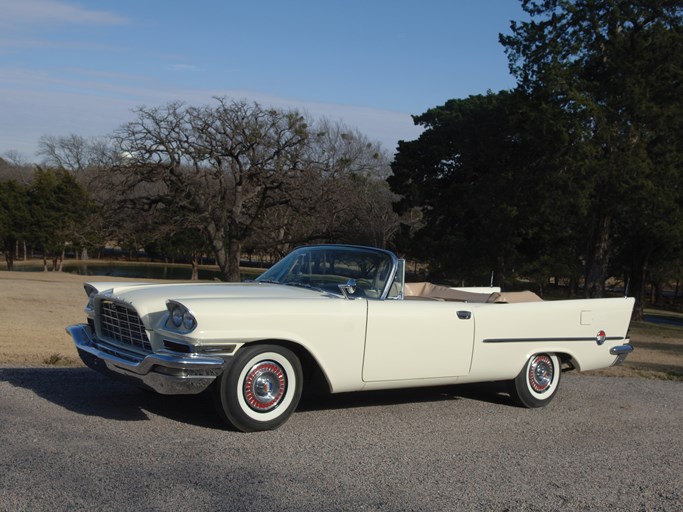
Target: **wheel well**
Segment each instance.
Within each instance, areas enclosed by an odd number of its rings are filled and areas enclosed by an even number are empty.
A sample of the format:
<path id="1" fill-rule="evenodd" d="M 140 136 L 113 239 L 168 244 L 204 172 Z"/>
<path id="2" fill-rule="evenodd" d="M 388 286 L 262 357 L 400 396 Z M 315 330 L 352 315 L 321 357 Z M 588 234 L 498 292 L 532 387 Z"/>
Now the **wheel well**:
<path id="1" fill-rule="evenodd" d="M 556 352 L 556 356 L 560 359 L 560 365 L 563 371 L 569 371 L 574 370 L 578 368 L 578 364 L 573 357 L 569 354 Z"/>
<path id="2" fill-rule="evenodd" d="M 267 339 L 248 343 L 243 346 L 268 345 L 277 345 L 289 349 L 297 356 L 301 363 L 304 376 L 303 392 L 307 394 L 327 394 L 331 392 L 331 388 L 324 372 L 316 360 L 305 347 L 297 343 L 285 340 L 273 339 Z"/>

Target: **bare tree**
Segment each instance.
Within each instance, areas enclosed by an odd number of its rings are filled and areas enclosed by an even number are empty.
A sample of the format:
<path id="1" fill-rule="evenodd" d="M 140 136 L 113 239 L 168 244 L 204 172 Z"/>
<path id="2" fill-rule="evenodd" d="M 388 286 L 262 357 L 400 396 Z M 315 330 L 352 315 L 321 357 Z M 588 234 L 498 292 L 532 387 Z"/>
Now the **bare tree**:
<path id="1" fill-rule="evenodd" d="M 393 208 L 393 203 L 399 197 L 391 191 L 387 182 L 373 177 L 353 179 L 355 193 L 354 198 L 354 225 L 349 235 L 353 242 L 387 248 L 391 239 L 400 227 L 400 218 Z"/>
<path id="2" fill-rule="evenodd" d="M 50 167 L 64 169 L 79 176 L 89 171 L 110 166 L 117 157 L 110 145 L 110 138 L 87 138 L 74 134 L 66 136 L 57 136 L 45 135 L 40 138 L 38 154 L 43 157 L 43 164 Z"/>
<path id="3" fill-rule="evenodd" d="M 29 164 L 19 152 L 12 150 L 5 153 L 0 159 L 0 180 L 13 180 L 24 185 L 30 184 L 35 168 L 33 165 Z"/>
<path id="4" fill-rule="evenodd" d="M 370 142 L 365 136 L 341 123 L 324 119 L 311 125 L 304 161 L 304 170 L 296 176 L 296 185 L 288 194 L 288 201 L 279 207 L 270 209 L 259 221 L 249 244 L 250 249 L 277 255 L 285 254 L 295 245 L 312 242 L 346 242 L 385 246 L 398 226 L 398 218 L 392 208 L 393 195 L 389 191 L 384 179 L 389 172 L 389 157 L 377 143 Z"/>
<path id="5" fill-rule="evenodd" d="M 390 233 L 385 236 L 367 236 L 367 233 L 377 229 L 378 211 L 382 209 L 389 217 L 394 215 L 391 206 L 392 194 L 384 192 L 381 184 L 390 172 L 390 157 L 378 143 L 369 141 L 363 134 L 340 123 L 324 119 L 313 127 L 308 158 L 311 167 L 316 170 L 317 180 L 311 180 L 317 189 L 308 194 L 308 207 L 313 203 L 320 233 L 330 238 L 384 246 Z M 310 201 L 310 197 L 316 197 L 315 201 Z"/>
<path id="6" fill-rule="evenodd" d="M 188 107 L 178 101 L 161 107 L 141 107 L 136 110 L 137 119 L 121 127 L 115 134 L 116 145 L 125 159 L 117 169 L 123 177 L 120 183 L 128 193 L 133 190 L 138 207 L 149 210 L 163 206 L 177 208 L 189 216 L 195 229 L 201 229 L 210 243 L 219 266 L 225 278 L 230 281 L 240 280 L 239 263 L 243 243 L 251 234 L 257 221 L 267 209 L 287 202 L 287 192 L 295 182 L 294 178 L 302 171 L 301 158 L 308 134 L 304 118 L 295 111 L 282 111 L 243 101 L 230 101 L 217 97 L 215 105 Z"/>
<path id="7" fill-rule="evenodd" d="M 29 163 L 28 162 L 22 153 L 16 150 L 9 150 L 4 153 L 3 158 L 0 158 L 0 164 L 4 165 L 8 165 L 16 167 L 28 167 Z"/>

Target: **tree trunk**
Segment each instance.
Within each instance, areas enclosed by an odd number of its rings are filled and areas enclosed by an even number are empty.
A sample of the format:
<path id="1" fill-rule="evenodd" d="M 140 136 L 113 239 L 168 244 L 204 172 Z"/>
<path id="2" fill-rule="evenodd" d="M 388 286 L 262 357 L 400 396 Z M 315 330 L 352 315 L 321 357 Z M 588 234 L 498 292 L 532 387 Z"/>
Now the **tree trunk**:
<path id="1" fill-rule="evenodd" d="M 13 251 L 9 250 L 5 252 L 5 257 L 7 265 L 7 270 L 9 271 L 13 271 L 14 260 L 14 256 Z"/>
<path id="2" fill-rule="evenodd" d="M 198 259 L 198 254 L 194 252 L 192 254 L 192 259 L 191 266 L 192 270 L 191 279 L 193 281 L 197 281 L 198 279 L 198 266 L 199 264 Z"/>
<path id="3" fill-rule="evenodd" d="M 216 259 L 216 264 L 217 264 L 222 275 L 225 280 L 229 280 L 228 263 L 228 253 L 225 247 L 221 241 L 217 240 L 213 240 L 212 242 L 214 254 Z"/>
<path id="4" fill-rule="evenodd" d="M 241 241 L 232 239 L 228 243 L 229 248 L 228 251 L 228 261 L 226 278 L 228 282 L 240 282 L 241 280 L 240 270 L 241 250 Z"/>
<path id="5" fill-rule="evenodd" d="M 507 284 L 506 279 L 507 275 L 505 263 L 505 260 L 503 256 L 498 256 L 496 260 L 496 269 L 492 273 L 488 284 L 492 286 L 496 283 L 500 288 L 504 290 L 507 288 Z"/>
<path id="6" fill-rule="evenodd" d="M 58 271 L 61 272 L 63 271 L 63 265 L 65 257 L 65 245 L 62 249 L 62 251 L 58 261 Z"/>
<path id="7" fill-rule="evenodd" d="M 225 244 L 225 236 L 223 230 L 219 230 L 213 222 L 205 226 L 205 232 L 211 244 L 213 254 L 217 265 L 223 278 L 227 280 L 228 276 L 228 255 Z"/>
<path id="8" fill-rule="evenodd" d="M 632 319 L 635 320 L 642 320 L 644 312 L 645 286 L 650 253 L 648 252 L 635 257 L 631 273 L 631 279 L 629 295 L 636 299 Z"/>
<path id="9" fill-rule="evenodd" d="M 604 216 L 597 226 L 597 232 L 594 241 L 591 245 L 589 254 L 586 262 L 584 292 L 586 298 L 599 298 L 604 297 L 606 276 L 609 258 L 610 226 L 611 222 L 610 216 Z"/>
<path id="10" fill-rule="evenodd" d="M 224 279 L 229 280 L 228 275 L 228 252 L 223 241 L 223 237 L 211 237 L 211 244 L 213 247 L 213 253 L 216 258 L 216 264 L 220 270 L 222 275 Z"/>

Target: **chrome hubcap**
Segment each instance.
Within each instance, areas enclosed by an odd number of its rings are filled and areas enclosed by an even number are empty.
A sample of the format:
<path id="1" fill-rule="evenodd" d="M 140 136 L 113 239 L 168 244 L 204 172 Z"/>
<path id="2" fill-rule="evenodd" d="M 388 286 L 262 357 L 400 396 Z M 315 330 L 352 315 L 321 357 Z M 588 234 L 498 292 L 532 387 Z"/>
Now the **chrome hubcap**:
<path id="1" fill-rule="evenodd" d="M 535 392 L 540 393 L 546 392 L 552 383 L 554 374 L 553 365 L 552 361 L 549 356 L 543 354 L 534 357 L 529 367 L 528 378 L 530 386 Z"/>
<path id="2" fill-rule="evenodd" d="M 273 361 L 264 361 L 258 363 L 251 368 L 247 374 L 245 379 L 243 392 L 246 403 L 255 411 L 264 412 L 273 409 L 278 405 L 284 394 L 286 387 L 286 378 L 284 370 L 280 365 Z"/>

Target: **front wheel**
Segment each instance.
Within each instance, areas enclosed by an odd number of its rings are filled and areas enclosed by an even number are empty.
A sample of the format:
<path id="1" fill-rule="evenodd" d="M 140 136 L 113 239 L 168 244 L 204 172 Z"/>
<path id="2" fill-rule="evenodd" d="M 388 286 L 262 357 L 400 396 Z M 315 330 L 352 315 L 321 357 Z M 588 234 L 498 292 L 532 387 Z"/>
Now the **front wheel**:
<path id="1" fill-rule="evenodd" d="M 301 364 L 296 355 L 288 349 L 277 345 L 257 345 L 244 347 L 238 352 L 229 368 L 218 378 L 214 385 L 214 401 L 219 415 L 236 428 L 244 432 L 262 431 L 275 429 L 285 422 L 297 407 L 302 392 L 303 374 Z"/>
<path id="2" fill-rule="evenodd" d="M 545 406 L 552 400 L 558 390 L 561 374 L 561 367 L 559 359 L 555 354 L 540 353 L 531 356 L 513 382 L 513 397 L 519 405 L 529 408 L 536 408 Z"/>

